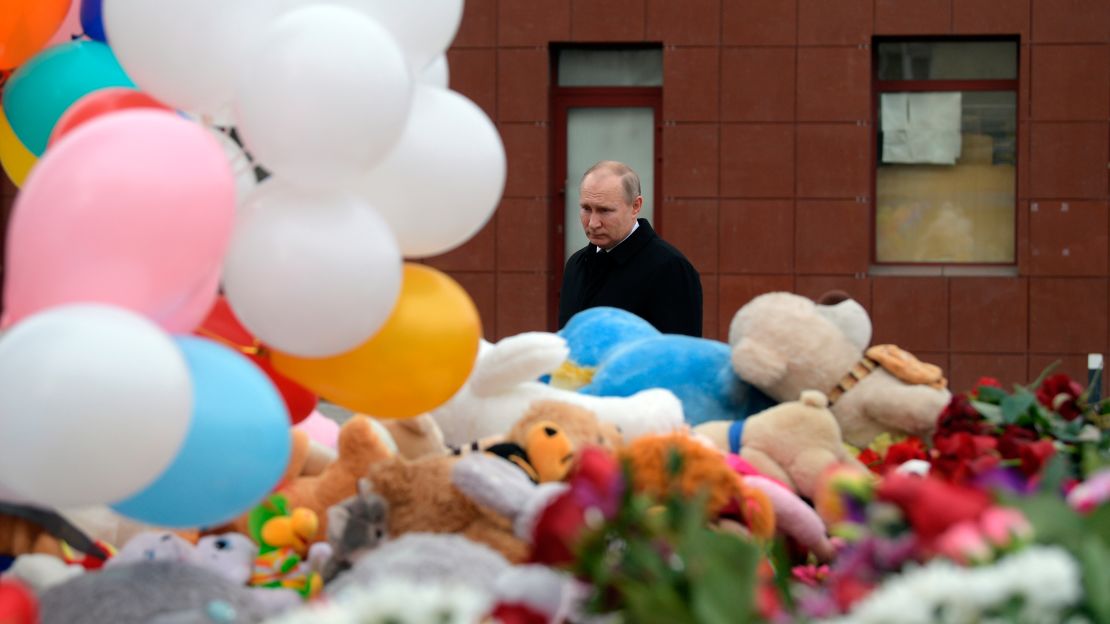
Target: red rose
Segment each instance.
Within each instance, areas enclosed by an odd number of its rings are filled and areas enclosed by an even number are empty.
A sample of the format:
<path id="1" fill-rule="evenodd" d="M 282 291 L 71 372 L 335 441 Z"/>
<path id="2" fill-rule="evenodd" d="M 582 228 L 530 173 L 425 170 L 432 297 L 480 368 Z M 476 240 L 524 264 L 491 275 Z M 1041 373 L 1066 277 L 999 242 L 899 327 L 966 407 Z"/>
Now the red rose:
<path id="1" fill-rule="evenodd" d="M 1003 388 L 1001 382 L 995 378 L 987 376 L 979 378 L 977 382 L 972 387 L 972 391 L 968 394 L 973 398 L 978 398 L 980 388 L 984 387 Z"/>
<path id="2" fill-rule="evenodd" d="M 1006 425 L 1003 429 L 1002 434 L 998 442 L 998 448 L 999 452 L 1003 458 L 1010 459 L 1018 458 L 1023 447 L 1038 440 L 1038 434 L 1033 430 L 1015 425 Z"/>
<path id="3" fill-rule="evenodd" d="M 882 474 L 882 458 L 876 452 L 868 447 L 859 453 L 858 460 L 876 474 Z"/>
<path id="4" fill-rule="evenodd" d="M 575 499 L 573 491 L 568 491 L 558 497 L 545 508 L 536 523 L 533 533 L 533 546 L 531 556 L 531 562 L 554 566 L 569 564 L 575 561 L 574 548 L 585 525 L 585 512 Z"/>
<path id="5" fill-rule="evenodd" d="M 1058 413 L 1066 420 L 1073 420 L 1081 414 L 1077 402 L 1078 397 L 1085 391 L 1080 384 L 1064 374 L 1056 374 L 1045 379 L 1036 393 L 1036 398 L 1040 404 Z"/>
<path id="6" fill-rule="evenodd" d="M 962 395 L 954 395 L 949 403 L 938 417 L 937 428 L 937 435 L 949 433 L 964 432 L 975 434 L 987 433 L 990 428 L 990 423 L 984 420 L 971 404 L 967 397 Z"/>
<path id="7" fill-rule="evenodd" d="M 617 512 L 624 490 L 624 482 L 618 461 L 606 450 L 596 447 L 590 447 L 583 450 L 578 456 L 576 465 L 569 480 L 570 487 L 582 509 L 597 507 L 606 519 L 612 518 Z"/>
<path id="8" fill-rule="evenodd" d="M 959 522 L 966 520 L 975 520 L 992 505 L 991 498 L 982 491 L 950 483 L 931 477 L 921 477 L 892 473 L 884 478 L 877 491 L 878 498 L 895 504 L 901 509 L 918 537 L 926 541 L 931 541 Z"/>
<path id="9" fill-rule="evenodd" d="M 501 624 L 546 624 L 551 620 L 548 616 L 526 605 L 519 603 L 499 603 L 495 608 L 490 615 L 495 621 Z"/>
<path id="10" fill-rule="evenodd" d="M 1039 473 L 1044 464 L 1055 454 L 1055 446 L 1051 440 L 1043 439 L 1023 446 L 1020 450 L 1021 470 L 1027 477 L 1031 477 Z"/>
<path id="11" fill-rule="evenodd" d="M 908 461 L 916 459 L 927 459 L 927 452 L 925 446 L 919 438 L 911 437 L 903 441 L 892 445 L 888 450 L 884 461 L 884 465 L 887 470 L 896 468 Z"/>

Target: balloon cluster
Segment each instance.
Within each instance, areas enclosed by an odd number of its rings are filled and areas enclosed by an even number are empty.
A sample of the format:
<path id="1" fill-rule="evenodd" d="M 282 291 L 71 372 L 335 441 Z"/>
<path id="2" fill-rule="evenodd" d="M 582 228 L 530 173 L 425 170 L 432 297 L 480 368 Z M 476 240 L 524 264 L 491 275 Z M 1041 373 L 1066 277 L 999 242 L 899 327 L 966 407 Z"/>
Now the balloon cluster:
<path id="1" fill-rule="evenodd" d="M 467 379 L 477 353 L 481 327 L 475 306 L 457 282 L 427 266 L 402 261 L 444 253 L 468 240 L 490 219 L 505 183 L 505 153 L 495 126 L 476 104 L 447 88 L 446 50 L 460 23 L 463 0 L 193 0 L 171 3 L 143 0 L 8 0 L 15 19 L 0 25 L 0 70 L 15 69 L 1 91 L 0 165 L 20 188 L 9 225 L 0 344 L 0 497 L 56 506 L 106 503 L 135 518 L 170 527 L 220 524 L 256 503 L 275 486 L 290 453 L 289 425 L 313 413 L 316 395 L 380 417 L 405 418 L 430 410 L 450 398 Z M 256 183 L 256 166 L 271 174 Z"/>

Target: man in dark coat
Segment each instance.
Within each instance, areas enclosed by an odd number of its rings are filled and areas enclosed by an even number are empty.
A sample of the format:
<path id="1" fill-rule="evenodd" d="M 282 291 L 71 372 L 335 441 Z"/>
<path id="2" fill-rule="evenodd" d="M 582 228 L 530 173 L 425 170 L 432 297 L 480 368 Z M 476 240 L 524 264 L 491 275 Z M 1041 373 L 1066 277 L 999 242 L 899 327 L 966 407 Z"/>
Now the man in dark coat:
<path id="1" fill-rule="evenodd" d="M 702 292 L 699 274 L 682 253 L 659 237 L 646 220 L 637 218 L 643 202 L 638 175 L 629 166 L 613 161 L 602 161 L 590 168 L 583 177 L 580 189 L 580 220 L 590 244 L 573 254 L 566 263 L 559 307 L 559 328 L 563 327 L 574 314 L 586 308 L 605 306 L 621 308 L 640 316 L 662 332 L 700 337 L 702 328 Z"/>

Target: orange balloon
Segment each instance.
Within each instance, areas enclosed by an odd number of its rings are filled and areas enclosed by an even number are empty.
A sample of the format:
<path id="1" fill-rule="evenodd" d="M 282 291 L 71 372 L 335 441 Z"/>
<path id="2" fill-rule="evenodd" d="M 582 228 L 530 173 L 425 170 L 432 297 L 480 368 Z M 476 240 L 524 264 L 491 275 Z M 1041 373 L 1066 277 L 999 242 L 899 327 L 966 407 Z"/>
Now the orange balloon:
<path id="1" fill-rule="evenodd" d="M 481 323 L 475 304 L 459 284 L 441 272 L 425 265 L 405 263 L 399 301 L 383 328 L 368 341 L 346 353 L 327 358 L 311 359 L 274 351 L 270 355 L 276 369 L 327 400 L 352 410 L 381 418 L 408 418 L 431 410 L 446 402 L 461 388 L 471 373 L 477 356 L 481 334 Z"/>
<path id="2" fill-rule="evenodd" d="M 1 0 L 0 5 L 0 12 L 4 16 L 0 20 L 0 69 L 9 69 L 20 65 L 44 47 L 61 25 L 71 5 L 71 0 Z"/>

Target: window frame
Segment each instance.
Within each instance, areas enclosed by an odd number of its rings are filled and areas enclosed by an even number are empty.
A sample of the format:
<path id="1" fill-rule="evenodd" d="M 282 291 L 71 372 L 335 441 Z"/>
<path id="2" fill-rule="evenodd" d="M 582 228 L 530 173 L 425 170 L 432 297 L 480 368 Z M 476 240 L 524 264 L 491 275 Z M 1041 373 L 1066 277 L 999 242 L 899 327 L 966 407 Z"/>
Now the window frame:
<path id="1" fill-rule="evenodd" d="M 869 212 L 870 230 L 870 265 L 880 269 L 912 269 L 920 267 L 957 268 L 1017 267 L 1019 263 L 1018 236 L 1019 179 L 1023 169 L 1020 152 L 1022 134 L 1021 67 L 1021 43 L 1019 35 L 991 35 L 963 37 L 913 35 L 909 36 L 876 36 L 872 38 L 872 62 L 871 81 L 872 101 L 871 122 L 872 126 L 870 183 L 871 207 Z M 1011 91 L 1015 96 L 1014 213 L 1014 257 L 1012 262 L 879 262 L 877 256 L 877 222 L 878 200 L 877 177 L 881 156 L 880 132 L 881 99 L 882 93 L 903 92 L 938 92 L 943 91 Z M 880 80 L 879 44 L 921 42 L 933 43 L 948 42 L 958 43 L 1001 42 L 1015 43 L 1015 64 L 1017 77 L 1012 79 L 944 79 Z"/>
<path id="2" fill-rule="evenodd" d="M 567 129 L 568 111 L 572 108 L 650 108 L 654 110 L 653 162 L 654 170 L 652 227 L 662 235 L 664 219 L 664 202 L 662 194 L 662 102 L 663 86 L 640 87 L 620 86 L 583 86 L 567 87 L 558 85 L 558 54 L 560 50 L 572 47 L 621 50 L 636 47 L 659 47 L 658 44 L 623 44 L 603 45 L 591 44 L 582 46 L 552 45 L 550 49 L 551 71 L 550 99 L 552 126 L 550 179 L 549 208 L 552 221 L 550 256 L 554 269 L 548 290 L 547 326 L 551 332 L 557 330 L 559 297 L 565 268 L 566 238 L 565 229 L 568 225 L 565 218 L 568 184 L 572 183 L 567 170 Z"/>

